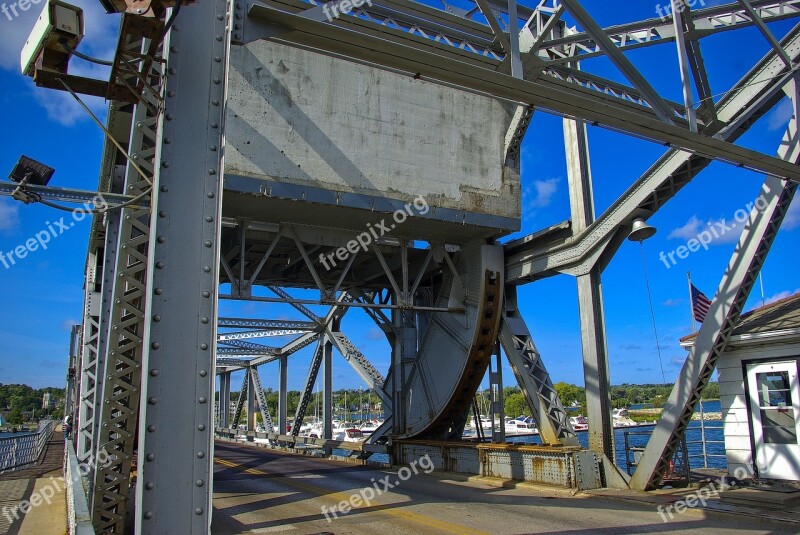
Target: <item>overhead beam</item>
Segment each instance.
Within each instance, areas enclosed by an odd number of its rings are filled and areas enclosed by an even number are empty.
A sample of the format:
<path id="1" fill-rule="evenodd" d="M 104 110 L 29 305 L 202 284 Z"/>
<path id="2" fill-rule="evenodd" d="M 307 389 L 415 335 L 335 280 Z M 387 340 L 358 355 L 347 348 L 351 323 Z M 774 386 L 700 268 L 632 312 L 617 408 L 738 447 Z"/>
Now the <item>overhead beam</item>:
<path id="1" fill-rule="evenodd" d="M 771 156 L 695 133 L 682 126 L 667 124 L 656 117 L 646 108 L 632 104 L 622 106 L 597 93 L 577 91 L 568 84 L 545 78 L 529 81 L 431 53 L 334 26 L 309 20 L 266 5 L 252 4 L 248 15 L 251 19 L 282 24 L 297 31 L 284 34 L 280 40 L 290 44 L 310 46 L 407 72 L 411 76 L 436 82 L 454 84 L 468 90 L 478 91 L 500 98 L 531 104 L 544 111 L 585 120 L 594 126 L 601 126 L 658 142 L 741 167 L 792 180 L 800 180 L 800 167 Z"/>

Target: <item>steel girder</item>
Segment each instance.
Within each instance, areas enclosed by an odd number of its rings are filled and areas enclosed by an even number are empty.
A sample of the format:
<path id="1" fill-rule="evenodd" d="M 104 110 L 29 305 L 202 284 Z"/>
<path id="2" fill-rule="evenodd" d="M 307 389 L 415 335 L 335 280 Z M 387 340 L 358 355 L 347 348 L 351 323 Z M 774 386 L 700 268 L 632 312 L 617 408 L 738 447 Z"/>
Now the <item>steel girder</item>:
<path id="1" fill-rule="evenodd" d="M 310 330 L 318 327 L 318 322 L 283 320 L 269 320 L 257 319 L 235 318 L 218 318 L 218 327 L 223 328 L 258 329 L 267 331 L 272 330 Z M 220 336 L 232 335 L 234 333 L 226 333 Z"/>
<path id="2" fill-rule="evenodd" d="M 275 433 L 273 421 L 271 417 L 262 385 L 259 372 L 257 367 L 251 367 L 249 374 L 263 422 L 267 433 Z"/>
<path id="3" fill-rule="evenodd" d="M 797 189 L 797 184 L 768 177 L 762 187 L 760 197 L 767 200 L 766 209 L 753 208 L 743 230 L 708 312 L 668 399 L 664 411 L 649 440 L 630 482 L 632 489 L 650 490 L 659 484 L 683 437 L 702 393 L 727 345 L 778 231 Z M 795 116 L 788 127 L 778 151 L 780 156 L 790 161 L 798 161 L 800 157 L 800 141 L 798 137 L 798 122 Z"/>
<path id="4" fill-rule="evenodd" d="M 295 415 L 293 427 L 291 431 L 291 436 L 298 436 L 300 429 L 304 420 L 309 403 L 313 394 L 313 390 L 323 358 L 326 336 L 324 335 L 320 338 L 309 368 L 303 392 L 298 403 Z"/>
<path id="5" fill-rule="evenodd" d="M 108 453 L 110 462 L 101 465 L 95 458 L 92 504 L 93 523 L 96 529 L 105 532 L 123 533 L 128 510 L 131 467 L 139 416 L 139 401 L 142 370 L 142 343 L 147 295 L 146 287 L 149 263 L 150 213 L 149 208 L 124 208 L 121 212 L 110 302 L 109 335 L 105 352 L 104 377 L 95 451 L 103 449 Z M 128 150 L 136 158 L 137 166 L 128 163 L 125 176 L 125 191 L 136 196 L 145 194 L 150 190 L 157 165 L 156 146 L 158 142 L 159 98 L 148 92 L 142 94 L 135 113 L 135 128 L 131 129 Z M 141 57 L 150 45 L 148 40 L 136 35 L 123 35 L 119 52 L 120 56 Z M 161 80 L 161 64 L 154 62 L 147 79 Z"/>
<path id="6" fill-rule="evenodd" d="M 211 526 L 213 466 L 213 420 L 215 369 L 214 350 L 217 339 L 218 297 L 224 139 L 223 133 L 230 43 L 228 3 L 224 0 L 209 0 L 184 7 L 169 33 L 165 55 L 167 72 L 162 128 L 157 147 L 160 169 L 154 180 L 151 224 L 154 230 L 148 254 L 155 269 L 149 273 L 149 295 L 145 317 L 143 343 L 147 350 L 144 355 L 140 433 L 138 447 L 140 462 L 136 489 L 137 507 L 135 530 L 146 533 L 208 533 Z M 175 421 L 185 426 L 175 433 Z"/>
<path id="7" fill-rule="evenodd" d="M 506 244 L 506 284 L 521 284 L 561 272 L 576 274 L 588 272 L 602 254 L 609 255 L 616 249 L 607 247 L 622 232 L 626 233 L 634 217 L 649 217 L 665 204 L 710 163 L 709 159 L 671 148 L 609 208 L 584 230 L 578 229 L 574 236 L 565 238 L 557 236 L 562 229 L 518 239 Z M 734 140 L 744 134 L 752 124 L 782 98 L 781 89 L 792 76 L 775 51 L 771 51 L 724 96 L 715 110 L 720 121 L 708 129 L 708 134 Z M 782 41 L 784 49 L 795 62 L 800 58 L 800 28 L 795 27 Z M 623 242 L 616 240 L 616 248 Z"/>
<path id="8" fill-rule="evenodd" d="M 569 418 L 561 402 L 525 322 L 518 308 L 515 287 L 507 287 L 505 297 L 505 308 L 502 319 L 499 338 L 520 387 L 536 421 L 543 444 L 578 445 L 578 441 L 569 423 Z"/>
<path id="9" fill-rule="evenodd" d="M 673 120 L 674 124 L 665 123 L 651 109 L 543 76 L 529 80 L 512 77 L 484 64 L 472 64 L 442 48 L 433 48 L 424 42 L 406 40 L 358 18 L 342 17 L 329 25 L 301 15 L 300 8 L 274 4 L 251 3 L 248 9 L 246 25 L 257 21 L 277 24 L 295 31 L 277 34 L 273 31 L 251 36 L 252 39 L 269 37 L 296 46 L 304 46 L 343 55 L 354 60 L 401 71 L 419 78 L 530 105 L 542 110 L 584 120 L 595 126 L 601 126 L 689 151 L 699 155 L 791 180 L 798 180 L 798 165 L 691 131 L 683 119 Z"/>

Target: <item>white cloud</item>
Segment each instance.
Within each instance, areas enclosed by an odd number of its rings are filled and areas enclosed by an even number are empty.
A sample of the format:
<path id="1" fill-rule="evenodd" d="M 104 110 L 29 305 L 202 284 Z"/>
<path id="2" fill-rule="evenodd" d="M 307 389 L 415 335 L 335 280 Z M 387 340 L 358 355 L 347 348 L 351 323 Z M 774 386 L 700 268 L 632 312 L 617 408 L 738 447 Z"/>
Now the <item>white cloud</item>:
<path id="1" fill-rule="evenodd" d="M 683 226 L 673 229 L 668 236 L 668 239 L 681 239 L 685 241 L 697 237 L 697 235 L 704 223 L 694 214 Z"/>
<path id="2" fill-rule="evenodd" d="M 19 223 L 19 206 L 17 202 L 10 199 L 0 197 L 0 231 L 10 230 L 16 228 Z"/>
<path id="3" fill-rule="evenodd" d="M 799 292 L 800 292 L 800 287 L 794 291 L 790 291 L 788 290 L 780 292 L 776 294 L 765 299 L 765 304 L 770 304 L 780 300 L 791 296 Z"/>
<path id="4" fill-rule="evenodd" d="M 105 59 L 113 58 L 118 36 L 118 27 L 119 15 L 108 15 L 97 0 L 71 0 L 73 4 L 83 9 L 85 25 L 87 34 L 79 46 L 80 50 L 88 55 Z M 15 71 L 20 77 L 20 53 L 45 3 L 40 0 L 38 4 L 33 4 L 30 9 L 24 12 L 18 10 L 19 16 L 8 20 L 8 16 L 0 14 L 0 69 Z M 80 120 L 91 120 L 69 94 L 58 91 L 39 88 L 30 83 L 30 87 L 36 100 L 47 112 L 49 118 L 63 125 L 69 126 Z M 74 58 L 70 62 L 69 73 L 75 75 L 108 80 L 109 68 Z M 103 115 L 106 107 L 100 98 L 88 98 L 84 100 L 96 114 Z"/>
<path id="5" fill-rule="evenodd" d="M 542 208 L 550 205 L 552 201 L 553 195 L 557 192 L 559 179 L 557 178 L 553 178 L 551 179 L 534 181 L 533 186 L 532 184 L 533 191 L 526 188 L 526 192 L 529 199 L 526 204 L 533 208 Z M 531 194 L 534 197 L 530 198 Z"/>
<path id="6" fill-rule="evenodd" d="M 662 305 L 668 307 L 675 307 L 680 305 L 684 303 L 684 299 L 675 299 L 671 298 L 666 300 L 662 303 Z"/>
<path id="7" fill-rule="evenodd" d="M 779 103 L 769 114 L 767 118 L 768 123 L 767 126 L 770 131 L 784 130 L 793 114 L 793 106 L 791 101 L 787 98 Z"/>
<path id="8" fill-rule="evenodd" d="M 791 230 L 800 226 L 800 201 L 798 201 L 799 195 L 795 195 L 795 196 L 787 212 L 781 227 L 782 230 Z"/>

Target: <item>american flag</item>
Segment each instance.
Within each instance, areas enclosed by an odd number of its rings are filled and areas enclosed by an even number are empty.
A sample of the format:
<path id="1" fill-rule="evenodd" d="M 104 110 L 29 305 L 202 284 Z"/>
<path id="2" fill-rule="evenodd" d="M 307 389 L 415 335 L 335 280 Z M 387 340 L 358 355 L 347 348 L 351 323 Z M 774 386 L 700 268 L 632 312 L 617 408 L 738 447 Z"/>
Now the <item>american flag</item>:
<path id="1" fill-rule="evenodd" d="M 694 319 L 702 324 L 710 308 L 711 302 L 707 297 L 692 284 L 691 288 L 692 308 Z"/>

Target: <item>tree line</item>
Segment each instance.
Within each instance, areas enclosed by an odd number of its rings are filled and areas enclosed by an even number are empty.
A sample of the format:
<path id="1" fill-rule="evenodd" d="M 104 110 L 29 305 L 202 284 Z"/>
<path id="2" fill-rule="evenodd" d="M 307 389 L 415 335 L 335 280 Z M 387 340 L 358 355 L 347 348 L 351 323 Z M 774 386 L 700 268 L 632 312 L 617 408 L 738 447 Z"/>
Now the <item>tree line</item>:
<path id="1" fill-rule="evenodd" d="M 54 400 L 63 400 L 65 396 L 65 389 L 52 387 L 36 389 L 24 384 L 0 384 L 0 410 L 7 414 L 6 418 L 9 424 L 16 425 L 21 424 L 24 419 L 23 413 L 34 413 L 38 416 L 46 416 L 56 419 L 63 418 L 63 404 L 58 404 L 52 408 L 43 409 L 42 404 L 44 393 L 49 392 Z"/>

